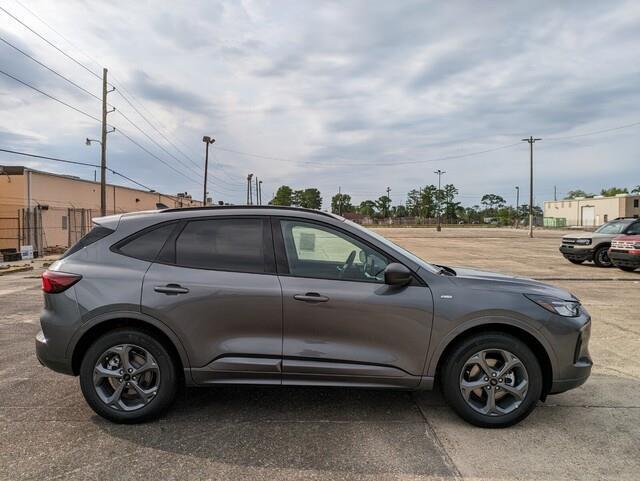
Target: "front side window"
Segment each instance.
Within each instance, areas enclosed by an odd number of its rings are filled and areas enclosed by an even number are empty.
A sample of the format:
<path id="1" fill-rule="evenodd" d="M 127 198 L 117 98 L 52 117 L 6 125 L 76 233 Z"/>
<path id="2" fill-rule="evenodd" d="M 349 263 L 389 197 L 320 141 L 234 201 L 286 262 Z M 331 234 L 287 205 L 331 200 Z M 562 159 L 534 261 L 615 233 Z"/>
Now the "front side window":
<path id="1" fill-rule="evenodd" d="M 383 282 L 384 278 L 383 272 L 389 261 L 384 255 L 346 234 L 320 225 L 299 221 L 282 220 L 280 223 L 285 247 L 288 266 L 290 275 L 305 277 L 372 282 Z"/>
<path id="2" fill-rule="evenodd" d="M 249 218 L 245 219 L 214 219 L 189 221 L 175 242 L 175 262 L 178 266 L 216 270 L 259 273 L 266 273 L 263 234 L 263 220 Z"/>
<path id="3" fill-rule="evenodd" d="M 636 222 L 630 226 L 625 233 L 627 235 L 640 235 L 640 222 Z"/>

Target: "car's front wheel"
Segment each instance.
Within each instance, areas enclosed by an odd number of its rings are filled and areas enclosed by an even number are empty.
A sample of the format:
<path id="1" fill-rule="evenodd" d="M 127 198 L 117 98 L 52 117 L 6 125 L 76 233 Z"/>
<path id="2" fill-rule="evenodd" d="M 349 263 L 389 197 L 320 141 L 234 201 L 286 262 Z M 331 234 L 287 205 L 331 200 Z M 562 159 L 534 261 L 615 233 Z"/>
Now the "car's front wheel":
<path id="1" fill-rule="evenodd" d="M 613 264 L 609 257 L 608 252 L 609 246 L 603 246 L 596 249 L 593 256 L 593 260 L 595 265 L 599 267 L 603 267 L 607 268 L 613 266 Z"/>
<path id="2" fill-rule="evenodd" d="M 89 348 L 83 358 L 80 369 L 80 383 L 83 394 L 87 402 L 97 414 L 111 421 L 119 423 L 136 423 L 152 419 L 158 416 L 169 407 L 176 395 L 178 384 L 178 372 L 169 352 L 160 342 L 151 335 L 143 331 L 128 329 L 118 329 L 99 337 Z"/>
<path id="3" fill-rule="evenodd" d="M 447 401 L 457 414 L 467 421 L 477 426 L 500 428 L 514 425 L 529 415 L 540 398 L 543 387 L 543 378 L 539 362 L 529 347 L 516 337 L 501 332 L 491 332 L 468 337 L 456 345 L 444 361 L 440 374 L 443 393 Z"/>

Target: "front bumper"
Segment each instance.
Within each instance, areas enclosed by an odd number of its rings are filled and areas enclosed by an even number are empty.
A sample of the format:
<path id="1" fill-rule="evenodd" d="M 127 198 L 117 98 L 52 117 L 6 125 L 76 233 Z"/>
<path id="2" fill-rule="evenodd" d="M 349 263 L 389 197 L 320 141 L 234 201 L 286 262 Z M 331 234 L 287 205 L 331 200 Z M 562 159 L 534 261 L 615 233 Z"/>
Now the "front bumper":
<path id="1" fill-rule="evenodd" d="M 571 246 L 562 245 L 559 249 L 565 258 L 572 260 L 581 261 L 588 261 L 593 260 L 593 249 L 589 247 L 590 248 L 583 248 Z"/>
<path id="2" fill-rule="evenodd" d="M 589 344 L 591 329 L 591 319 L 586 310 L 582 307 L 580 316 L 573 318 L 562 318 L 544 327 L 556 342 L 554 348 L 556 355 L 556 363 L 553 367 L 553 379 L 548 394 L 557 394 L 577 387 L 585 383 L 591 373 L 593 363 L 589 351 Z"/>
<path id="3" fill-rule="evenodd" d="M 73 375 L 72 364 L 70 359 L 57 357 L 54 349 L 52 349 L 41 329 L 36 336 L 35 340 L 36 348 L 36 355 L 39 362 L 44 366 L 56 371 L 64 374 Z"/>
<path id="4" fill-rule="evenodd" d="M 609 257 L 615 266 L 630 267 L 640 268 L 640 254 L 632 254 L 625 252 L 609 249 Z"/>

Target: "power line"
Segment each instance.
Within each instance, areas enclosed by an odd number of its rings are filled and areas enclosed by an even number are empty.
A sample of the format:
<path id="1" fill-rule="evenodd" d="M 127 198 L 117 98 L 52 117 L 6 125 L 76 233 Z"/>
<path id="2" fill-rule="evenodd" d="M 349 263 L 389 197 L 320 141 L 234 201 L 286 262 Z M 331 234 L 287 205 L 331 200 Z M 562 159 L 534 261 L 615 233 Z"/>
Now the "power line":
<path id="1" fill-rule="evenodd" d="M 29 54 L 7 40 L 0 35 L 0 40 L 20 53 L 33 61 L 51 72 L 60 78 L 64 80 L 73 86 L 77 88 L 98 100 L 102 100 L 98 96 L 89 91 L 70 79 L 66 77 Z"/>
<path id="2" fill-rule="evenodd" d="M 93 71 L 81 62 L 76 59 L 70 55 L 54 44 L 42 35 L 30 27 L 25 23 L 4 8 L 0 6 L 0 10 L 1 10 L 23 26 L 41 39 L 62 54 L 71 60 L 79 66 L 97 78 L 101 80 L 101 76 Z"/>
<path id="3" fill-rule="evenodd" d="M 27 87 L 67 107 L 77 112 L 98 122 L 100 122 L 100 119 L 86 112 L 63 101 L 49 94 L 26 82 L 0 69 L 0 73 Z"/>
<path id="4" fill-rule="evenodd" d="M 53 157 L 34 154 L 18 151 L 0 148 L 0 152 L 3 152 L 18 155 L 54 161 L 63 163 L 86 166 L 98 168 L 102 167 L 98 164 L 93 164 L 84 162 L 74 161 Z M 112 174 L 117 175 L 141 187 L 150 191 L 155 191 L 155 190 L 123 174 L 112 169 L 107 167 L 106 169 L 112 173 Z"/>
<path id="5" fill-rule="evenodd" d="M 572 135 L 556 137 L 549 137 L 545 138 L 546 141 L 561 140 L 584 137 L 614 131 L 628 128 L 640 125 L 640 120 L 632 123 L 626 124 L 620 126 L 594 131 L 589 132 L 581 134 Z"/>

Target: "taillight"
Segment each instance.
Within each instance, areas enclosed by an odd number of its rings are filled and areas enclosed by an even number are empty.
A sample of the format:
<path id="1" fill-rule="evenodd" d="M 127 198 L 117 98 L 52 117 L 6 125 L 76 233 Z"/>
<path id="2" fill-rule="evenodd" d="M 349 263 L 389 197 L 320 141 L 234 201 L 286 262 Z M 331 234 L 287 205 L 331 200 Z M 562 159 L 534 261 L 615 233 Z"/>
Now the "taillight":
<path id="1" fill-rule="evenodd" d="M 64 291 L 79 281 L 83 277 L 80 275 L 67 273 L 47 270 L 42 275 L 42 290 L 46 293 L 50 294 L 63 292 Z"/>

